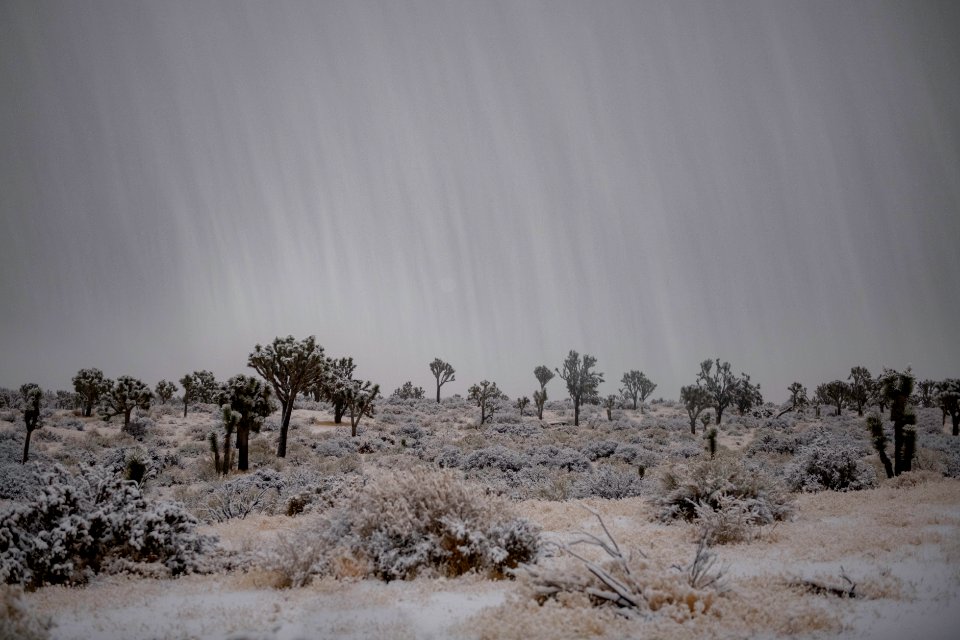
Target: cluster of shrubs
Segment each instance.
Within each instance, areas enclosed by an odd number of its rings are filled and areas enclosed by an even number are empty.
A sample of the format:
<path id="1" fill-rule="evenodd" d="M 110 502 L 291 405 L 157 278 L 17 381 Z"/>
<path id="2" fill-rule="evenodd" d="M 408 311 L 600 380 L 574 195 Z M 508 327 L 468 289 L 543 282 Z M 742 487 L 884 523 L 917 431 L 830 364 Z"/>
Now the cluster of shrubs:
<path id="1" fill-rule="evenodd" d="M 507 503 L 486 493 L 483 487 L 462 482 L 453 472 L 416 469 L 373 478 L 362 488 L 348 492 L 339 504 L 293 534 L 261 557 L 262 565 L 286 576 L 285 584 L 303 585 L 316 575 L 370 575 L 386 580 L 407 579 L 424 575 L 457 576 L 471 571 L 498 579 L 520 564 L 536 561 L 540 547 L 539 530 L 526 520 L 516 517 Z"/>
<path id="2" fill-rule="evenodd" d="M 177 503 L 151 502 L 144 498 L 138 486 L 103 468 L 89 467 L 74 476 L 57 465 L 42 475 L 40 485 L 29 498 L 0 508 L 0 582 L 35 588 L 45 584 L 76 584 L 85 582 L 98 573 L 110 573 L 160 565 L 171 576 L 200 570 L 205 566 L 204 557 L 212 548 L 213 540 L 196 532 L 197 520 Z"/>

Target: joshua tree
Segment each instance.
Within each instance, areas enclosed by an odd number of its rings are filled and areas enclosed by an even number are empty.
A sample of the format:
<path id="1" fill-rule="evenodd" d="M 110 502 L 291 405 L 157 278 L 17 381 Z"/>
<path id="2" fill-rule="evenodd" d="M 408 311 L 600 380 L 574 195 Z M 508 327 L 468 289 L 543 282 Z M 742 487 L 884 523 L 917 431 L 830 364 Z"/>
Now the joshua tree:
<path id="1" fill-rule="evenodd" d="M 517 399 L 515 406 L 518 408 L 521 418 L 523 417 L 525 408 L 527 407 L 530 402 L 530 398 L 525 396 L 524 396 Z"/>
<path id="2" fill-rule="evenodd" d="M 635 370 L 631 370 L 623 375 L 621 382 L 623 386 L 620 390 L 624 397 L 632 400 L 634 410 L 638 409 L 638 398 L 641 412 L 643 412 L 643 404 L 648 396 L 654 391 L 657 385 L 647 378 L 643 372 Z"/>
<path id="3" fill-rule="evenodd" d="M 131 376 L 121 376 L 116 381 L 106 380 L 108 384 L 106 391 L 101 395 L 98 407 L 98 413 L 103 420 L 109 422 L 112 417 L 122 415 L 124 419 L 122 431 L 126 432 L 129 428 L 130 416 L 134 408 L 138 408 L 142 410 L 148 410 L 154 394 L 145 383 Z"/>
<path id="4" fill-rule="evenodd" d="M 883 393 L 890 403 L 890 418 L 893 422 L 894 432 L 894 474 L 899 476 L 902 472 L 911 470 L 916 443 L 916 433 L 915 429 L 916 417 L 909 403 L 910 398 L 913 392 L 914 377 L 909 367 L 904 372 L 900 372 L 885 368 L 881 376 Z"/>
<path id="5" fill-rule="evenodd" d="M 538 419 L 542 420 L 543 416 L 544 406 L 547 399 L 547 393 L 545 389 L 533 391 L 533 400 L 537 410 Z"/>
<path id="6" fill-rule="evenodd" d="M 441 388 L 446 382 L 455 381 L 455 370 L 450 364 L 443 361 L 436 357 L 429 365 L 432 373 L 436 379 L 436 401 L 440 404 L 440 394 Z"/>
<path id="7" fill-rule="evenodd" d="M 72 382 L 81 404 L 82 414 L 85 417 L 90 417 L 94 407 L 99 401 L 101 395 L 108 386 L 101 370 L 96 368 L 91 368 L 87 369 L 82 369 L 73 377 Z"/>
<path id="8" fill-rule="evenodd" d="M 291 334 L 284 338 L 276 337 L 272 344 L 266 346 L 256 345 L 254 351 L 248 355 L 248 365 L 252 368 L 271 385 L 281 405 L 282 413 L 281 426 L 277 452 L 277 457 L 285 457 L 289 425 L 294 403 L 298 395 L 323 381 L 328 372 L 328 361 L 324 356 L 324 348 L 316 344 L 315 336 L 310 336 L 303 340 L 297 341 Z"/>
<path id="9" fill-rule="evenodd" d="M 20 386 L 20 392 L 23 402 L 23 411 L 26 430 L 22 460 L 22 464 L 27 463 L 31 438 L 33 431 L 40 427 L 40 420 L 41 402 L 43 395 L 41 388 L 36 383 L 28 383 Z"/>
<path id="10" fill-rule="evenodd" d="M 199 402 L 210 403 L 214 402 L 220 391 L 220 387 L 215 378 L 214 374 L 207 370 L 200 370 L 183 376 L 179 382 L 183 388 L 184 418 L 186 418 L 189 403 L 194 402 Z"/>
<path id="11" fill-rule="evenodd" d="M 425 390 L 421 387 L 415 387 L 411 381 L 407 381 L 393 392 L 391 398 L 401 400 L 421 400 L 425 398 Z"/>
<path id="12" fill-rule="evenodd" d="M 705 438 L 706 438 L 708 445 L 708 450 L 710 454 L 710 458 L 714 460 L 717 449 L 717 443 L 718 431 L 715 426 L 706 430 Z"/>
<path id="13" fill-rule="evenodd" d="M 697 385 L 706 391 L 711 397 L 716 416 L 716 424 L 720 425 L 724 409 L 733 402 L 738 380 L 733 373 L 729 362 L 720 362 L 719 357 L 714 360 L 707 359 L 701 362 L 701 370 L 697 378 Z"/>
<path id="14" fill-rule="evenodd" d="M 610 394 L 603 400 L 603 405 L 606 410 L 608 421 L 612 421 L 612 412 L 614 408 L 616 408 L 619 399 L 617 395 Z"/>
<path id="15" fill-rule="evenodd" d="M 934 407 L 938 386 L 937 382 L 929 379 L 925 379 L 916 383 L 919 404 L 923 407 Z"/>
<path id="16" fill-rule="evenodd" d="M 960 379 L 945 379 L 937 385 L 938 392 L 936 397 L 945 417 L 950 414 L 952 422 L 952 435 L 956 436 L 960 435 Z"/>
<path id="17" fill-rule="evenodd" d="M 349 387 L 337 383 L 343 380 L 351 380 L 356 367 L 351 356 L 336 360 L 329 361 L 328 372 L 323 381 L 316 386 L 314 393 L 316 399 L 322 399 L 332 404 L 334 412 L 334 424 L 342 424 L 342 418 L 346 412 L 348 399 L 346 395 Z"/>
<path id="18" fill-rule="evenodd" d="M 712 406 L 713 400 L 712 396 L 704 389 L 696 385 L 690 385 L 681 387 L 680 396 L 680 400 L 688 414 L 692 434 L 696 434 L 696 422 L 701 413 Z"/>
<path id="19" fill-rule="evenodd" d="M 876 404 L 881 414 L 886 411 L 889 401 L 884 391 L 884 386 L 883 379 L 884 373 L 880 372 L 874 379 L 871 385 L 871 400 L 873 404 Z"/>
<path id="20" fill-rule="evenodd" d="M 345 390 L 346 406 L 351 425 L 351 436 L 356 438 L 359 421 L 365 416 L 373 416 L 375 412 L 375 401 L 380 389 L 379 385 L 371 382 L 351 379 L 344 383 Z"/>
<path id="21" fill-rule="evenodd" d="M 851 369 L 848 379 L 849 399 L 849 404 L 858 411 L 858 416 L 863 416 L 863 411 L 871 397 L 874 380 L 872 375 L 866 367 L 856 366 Z"/>
<path id="22" fill-rule="evenodd" d="M 884 432 L 883 423 L 881 417 L 877 415 L 869 415 L 867 419 L 866 423 L 871 436 L 872 443 L 877 451 L 880 460 L 883 465 L 888 478 L 894 477 L 894 471 L 893 466 L 886 452 L 886 448 L 887 438 Z"/>
<path id="23" fill-rule="evenodd" d="M 574 405 L 575 426 L 579 425 L 580 408 L 582 403 L 598 399 L 597 389 L 604 379 L 602 373 L 590 371 L 596 364 L 596 358 L 585 353 L 582 358 L 577 351 L 571 350 L 564 362 L 562 369 L 555 370 L 560 378 L 566 382 L 568 393 Z"/>
<path id="24" fill-rule="evenodd" d="M 554 372 L 544 365 L 539 365 L 534 369 L 534 374 L 540 385 L 540 390 L 545 391 L 546 386 L 555 376 Z"/>
<path id="25" fill-rule="evenodd" d="M 468 391 L 468 399 L 476 403 L 481 410 L 481 426 L 485 423 L 486 419 L 492 415 L 496 409 L 495 402 L 503 396 L 496 383 L 483 380 L 483 381 L 470 387 Z"/>
<path id="26" fill-rule="evenodd" d="M 231 448 L 229 440 L 231 433 L 235 432 L 238 452 L 238 471 L 248 471 L 248 448 L 249 434 L 259 432 L 264 420 L 274 409 L 271 402 L 271 389 L 260 380 L 251 376 L 237 375 L 232 377 L 223 385 L 219 400 L 221 405 L 224 425 L 226 431 L 224 449 L 225 463 L 221 472 L 228 473 L 230 469 Z"/>
<path id="27" fill-rule="evenodd" d="M 178 389 L 174 383 L 166 380 L 160 380 L 155 387 L 155 391 L 162 404 L 166 404 Z"/>
<path id="28" fill-rule="evenodd" d="M 763 404 L 763 398 L 761 393 L 759 384 L 755 385 L 751 384 L 749 375 L 742 373 L 734 391 L 734 402 L 741 417 L 746 412 L 751 410 L 755 406 L 759 406 Z"/>
<path id="29" fill-rule="evenodd" d="M 836 416 L 841 415 L 843 405 L 847 402 L 850 396 L 850 385 L 841 380 L 835 380 L 818 388 L 818 392 L 822 390 L 828 405 L 829 403 L 835 406 L 837 410 Z"/>
<path id="30" fill-rule="evenodd" d="M 793 382 L 788 387 L 788 392 L 790 393 L 789 406 L 778 414 L 777 418 L 790 411 L 802 410 L 808 404 L 807 391 L 806 387 L 798 382 Z"/>

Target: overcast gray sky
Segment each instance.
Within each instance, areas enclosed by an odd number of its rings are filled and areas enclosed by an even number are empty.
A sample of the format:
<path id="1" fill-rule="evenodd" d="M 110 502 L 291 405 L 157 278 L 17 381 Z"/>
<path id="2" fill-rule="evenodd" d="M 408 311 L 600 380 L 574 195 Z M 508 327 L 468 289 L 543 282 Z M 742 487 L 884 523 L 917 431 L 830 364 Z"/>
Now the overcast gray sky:
<path id="1" fill-rule="evenodd" d="M 223 378 L 243 371 L 251 347 L 279 335 L 315 335 L 331 355 L 354 355 L 360 376 L 380 382 L 387 394 L 407 378 L 430 389 L 429 361 L 440 355 L 458 369 L 446 395 L 486 377 L 511 394 L 531 394 L 536 364 L 558 366 L 570 348 L 596 355 L 611 393 L 625 370 L 639 368 L 660 385 L 654 395 L 675 398 L 706 357 L 719 356 L 761 383 L 768 399 L 783 400 L 793 379 L 809 386 L 847 375 L 852 365 L 912 367 L 922 378 L 960 375 L 960 3 L 908 1 L 510 2 L 58 2 L 1 0 L 0 25 L 0 384 L 67 388 L 77 368 L 98 366 L 110 377 L 130 373 L 151 382 L 207 367 Z M 554 381 L 550 397 L 565 395 Z"/>

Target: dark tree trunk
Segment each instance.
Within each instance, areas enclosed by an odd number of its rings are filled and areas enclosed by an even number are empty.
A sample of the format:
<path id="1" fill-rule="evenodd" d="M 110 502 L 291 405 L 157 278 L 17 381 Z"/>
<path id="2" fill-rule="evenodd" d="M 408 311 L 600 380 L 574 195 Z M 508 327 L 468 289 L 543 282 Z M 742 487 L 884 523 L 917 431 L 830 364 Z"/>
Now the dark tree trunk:
<path id="1" fill-rule="evenodd" d="M 951 415 L 952 423 L 952 435 L 956 436 L 960 435 L 960 412 Z"/>
<path id="2" fill-rule="evenodd" d="M 322 398 L 320 387 L 318 386 L 312 391 L 313 397 L 315 402 L 320 402 Z"/>
<path id="3" fill-rule="evenodd" d="M 695 427 L 697 419 L 697 416 L 695 416 L 691 418 L 690 422 L 691 430 L 691 434 L 694 435 L 696 434 L 696 429 Z"/>
<path id="4" fill-rule="evenodd" d="M 281 458 L 285 457 L 287 446 L 287 437 L 290 420 L 292 413 L 293 403 L 292 400 L 282 404 L 282 417 L 279 442 L 278 445 L 277 456 Z"/>
<path id="5" fill-rule="evenodd" d="M 836 405 L 837 411 L 836 415 L 839 416 L 841 415 L 842 409 L 842 403 L 838 401 Z"/>
<path id="6" fill-rule="evenodd" d="M 608 417 L 608 421 L 612 421 L 612 410 L 608 408 L 607 407 L 606 412 Z"/>
<path id="7" fill-rule="evenodd" d="M 441 386 L 438 381 L 436 395 L 436 401 L 439 405 L 440 401 L 440 392 Z"/>
<path id="8" fill-rule="evenodd" d="M 355 418 L 354 410 L 351 405 L 350 410 L 351 436 L 352 437 L 357 437 L 357 426 L 360 418 Z"/>
<path id="9" fill-rule="evenodd" d="M 93 408 L 93 402 L 88 402 L 84 404 L 83 411 L 83 417 L 91 417 Z"/>
<path id="10" fill-rule="evenodd" d="M 185 418 L 187 417 L 188 405 L 188 399 L 185 394 L 184 398 L 183 417 Z"/>
<path id="11" fill-rule="evenodd" d="M 916 434 L 915 429 L 906 429 L 904 435 L 903 457 L 902 466 L 904 472 L 910 472 L 912 469 L 912 462 L 915 452 Z"/>
<path id="12" fill-rule="evenodd" d="M 22 461 L 21 463 L 24 464 L 26 463 L 28 459 L 30 443 L 32 434 L 32 429 L 27 429 L 24 445 Z"/>
<path id="13" fill-rule="evenodd" d="M 637 397 L 635 396 L 633 396 L 633 410 L 636 410 L 638 407 Z"/>
<path id="14" fill-rule="evenodd" d="M 716 409 L 715 425 L 720 425 L 721 423 L 723 408 L 722 408 L 718 406 L 714 409 Z"/>
<path id="15" fill-rule="evenodd" d="M 345 414 L 346 408 L 346 404 L 342 400 L 334 403 L 334 424 L 342 424 L 342 419 Z"/>
<path id="16" fill-rule="evenodd" d="M 903 458 L 904 440 L 903 425 L 898 421 L 894 423 L 894 475 L 900 475 L 904 469 L 903 468 Z"/>
<path id="17" fill-rule="evenodd" d="M 238 471 L 248 471 L 248 448 L 249 428 L 237 428 L 237 435 L 238 461 Z"/>
<path id="18" fill-rule="evenodd" d="M 124 422 L 122 432 L 127 432 L 128 430 L 132 408 L 131 408 L 124 411 Z"/>
<path id="19" fill-rule="evenodd" d="M 232 467 L 232 457 L 231 436 L 231 432 L 226 432 L 224 439 L 224 447 L 222 471 L 223 475 L 228 475 Z"/>
<path id="20" fill-rule="evenodd" d="M 580 403 L 579 400 L 575 400 L 574 402 L 575 418 L 575 426 L 579 426 L 580 407 Z"/>

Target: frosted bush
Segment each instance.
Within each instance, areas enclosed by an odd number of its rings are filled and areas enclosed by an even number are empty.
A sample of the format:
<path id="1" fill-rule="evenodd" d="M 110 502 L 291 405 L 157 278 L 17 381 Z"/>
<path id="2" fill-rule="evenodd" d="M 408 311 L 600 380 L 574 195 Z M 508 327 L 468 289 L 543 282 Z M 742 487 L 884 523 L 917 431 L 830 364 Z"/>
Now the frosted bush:
<path id="1" fill-rule="evenodd" d="M 529 449 L 527 453 L 533 464 L 553 468 L 564 469 L 570 471 L 585 471 L 590 469 L 590 462 L 580 451 L 570 448 L 562 448 L 552 445 L 544 445 Z"/>
<path id="2" fill-rule="evenodd" d="M 418 440 L 423 437 L 425 434 L 424 430 L 416 424 L 412 423 L 407 423 L 398 428 L 395 432 L 395 436 L 411 440 Z"/>
<path id="3" fill-rule="evenodd" d="M 462 453 L 458 447 L 451 445 L 446 445 L 440 451 L 435 460 L 438 467 L 445 468 L 454 468 L 459 467 L 461 463 Z"/>
<path id="4" fill-rule="evenodd" d="M 252 512 L 265 513 L 272 513 L 286 484 L 286 480 L 283 475 L 273 469 L 259 469 L 255 472 L 216 484 L 209 485 L 207 494 L 202 500 L 198 510 L 206 520 L 221 522 L 235 518 L 243 519 Z"/>
<path id="5" fill-rule="evenodd" d="M 467 470 L 489 468 L 494 468 L 503 471 L 517 471 L 529 465 L 529 461 L 522 455 L 502 445 L 496 445 L 476 450 L 465 456 L 460 465 L 462 469 Z"/>
<path id="6" fill-rule="evenodd" d="M 660 456 L 641 445 L 636 444 L 620 443 L 612 457 L 617 460 L 636 466 L 641 466 L 645 468 L 656 466 L 660 460 Z"/>
<path id="7" fill-rule="evenodd" d="M 619 499 L 641 495 L 642 489 L 642 479 L 635 469 L 619 469 L 606 464 L 595 469 L 590 473 L 583 476 L 573 484 L 572 495 L 577 498 L 597 497 L 607 499 Z"/>
<path id="8" fill-rule="evenodd" d="M 173 576 L 201 569 L 204 554 L 212 548 L 212 539 L 196 534 L 197 521 L 178 504 L 146 501 L 135 483 L 126 482 L 102 469 L 89 467 L 74 477 L 57 466 L 53 471 L 44 475 L 43 489 L 30 500 L 0 509 L 0 582 L 23 585 L 33 588 L 49 583 L 81 584 L 97 573 L 135 568 L 150 563 L 159 563 Z"/>
<path id="9" fill-rule="evenodd" d="M 797 437 L 781 433 L 768 428 L 758 431 L 750 445 L 746 448 L 746 456 L 755 456 L 759 454 L 794 454 L 800 445 L 800 441 Z"/>
<path id="10" fill-rule="evenodd" d="M 939 453 L 941 458 L 939 470 L 946 476 L 955 478 L 960 477 L 960 438 L 940 432 L 924 434 L 920 443 L 922 447 Z"/>
<path id="11" fill-rule="evenodd" d="M 511 421 L 507 421 L 499 423 L 493 424 L 491 430 L 500 434 L 522 437 L 527 437 L 535 435 L 541 431 L 540 427 L 533 423 L 522 423 Z"/>
<path id="12" fill-rule="evenodd" d="M 793 491 L 802 491 L 813 492 L 825 490 L 843 491 L 860 490 L 873 486 L 876 482 L 876 474 L 874 468 L 862 461 L 862 451 L 848 446 L 837 446 L 824 440 L 804 447 L 799 450 L 794 460 L 786 469 L 785 478 L 788 487 Z"/>
<path id="13" fill-rule="evenodd" d="M 678 518 L 689 520 L 703 519 L 706 510 L 721 511 L 733 504 L 729 498 L 737 499 L 736 508 L 746 512 L 745 520 L 748 525 L 765 525 L 788 518 L 794 511 L 790 496 L 781 489 L 775 480 L 758 470 L 746 468 L 739 459 L 731 457 L 719 457 L 714 459 L 675 465 L 665 470 L 660 477 L 661 493 L 655 500 L 662 521 Z"/>
<path id="14" fill-rule="evenodd" d="M 353 439 L 339 438 L 328 438 L 317 442 L 311 443 L 311 447 L 319 456 L 341 457 L 356 453 L 358 445 Z"/>
<path id="15" fill-rule="evenodd" d="M 608 458 L 614 454 L 617 450 L 619 443 L 612 440 L 601 440 L 590 442 L 583 446 L 582 450 L 584 454 L 589 460 L 594 461 L 601 458 Z"/>
<path id="16" fill-rule="evenodd" d="M 380 477 L 369 482 L 363 489 L 346 497 L 343 504 L 312 527 L 301 531 L 298 547 L 311 551 L 310 573 L 341 574 L 347 565 L 353 574 L 370 574 L 385 580 L 407 579 L 422 575 L 455 576 L 474 571 L 495 578 L 504 577 L 508 570 L 536 559 L 539 551 L 539 532 L 535 526 L 513 515 L 507 503 L 486 495 L 483 488 L 464 483 L 451 473 L 416 469 Z"/>

